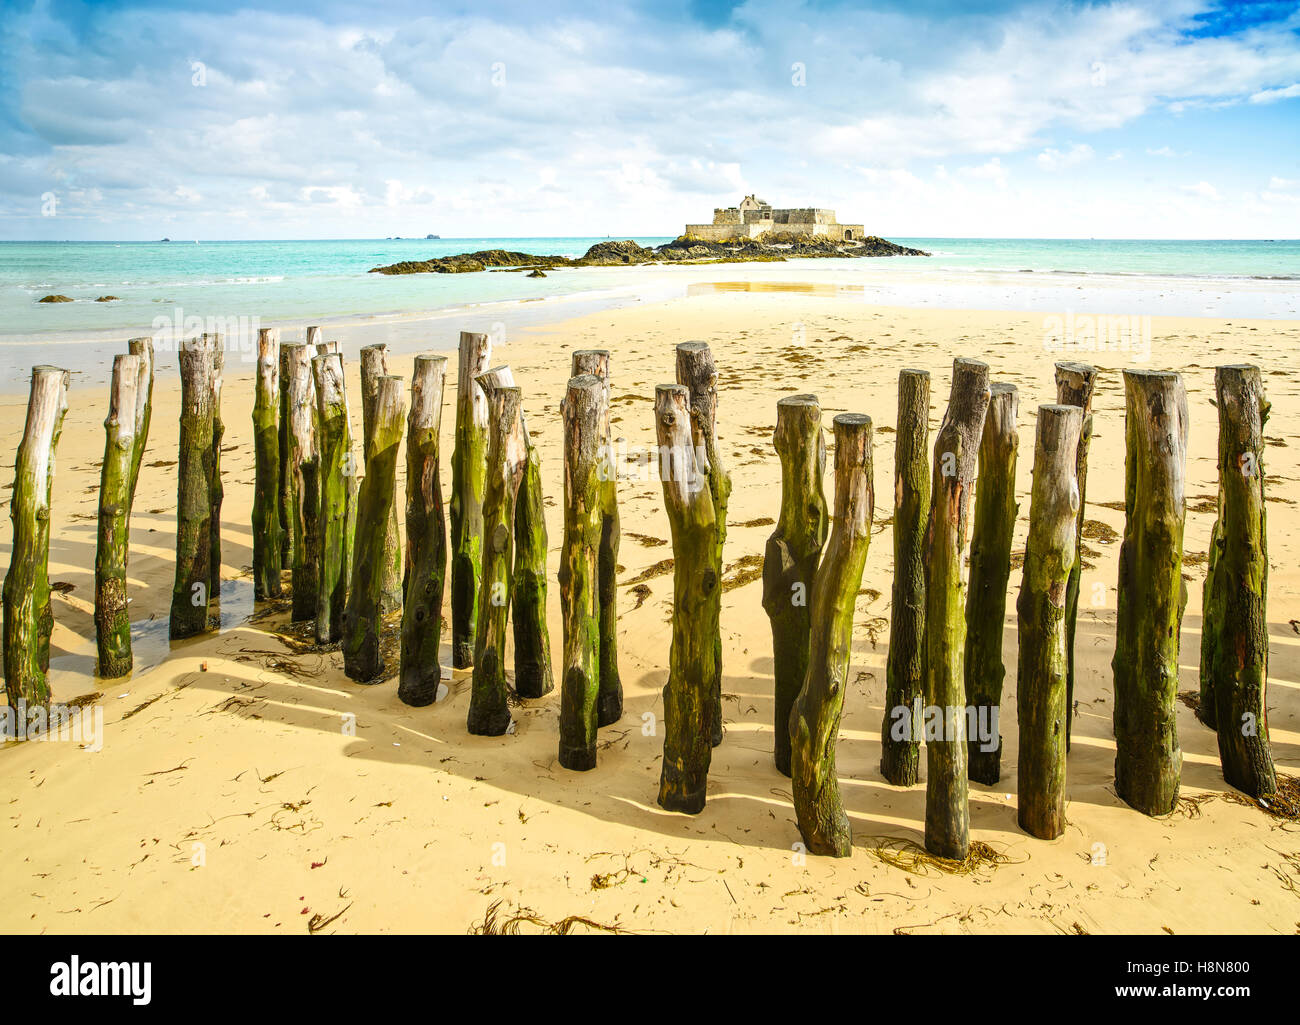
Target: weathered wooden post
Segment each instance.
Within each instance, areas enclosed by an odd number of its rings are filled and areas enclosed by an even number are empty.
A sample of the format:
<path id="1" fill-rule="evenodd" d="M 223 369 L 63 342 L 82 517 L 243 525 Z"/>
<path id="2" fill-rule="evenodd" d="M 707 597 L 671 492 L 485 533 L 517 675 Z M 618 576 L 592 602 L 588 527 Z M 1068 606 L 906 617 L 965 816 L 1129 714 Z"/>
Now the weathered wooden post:
<path id="1" fill-rule="evenodd" d="M 440 430 L 447 361 L 443 356 L 421 355 L 415 356 L 407 437 L 406 522 L 407 538 L 402 627 L 401 672 L 398 695 L 405 704 L 422 707 L 436 701 L 441 680 L 440 649 L 443 617 L 442 608 L 447 562 L 447 536 L 440 476 Z"/>
<path id="2" fill-rule="evenodd" d="M 705 805 L 715 709 L 716 678 L 719 668 L 712 610 L 720 590 L 721 570 L 714 502 L 705 468 L 696 459 L 703 454 L 693 443 L 690 392 L 682 385 L 661 385 L 656 388 L 655 412 L 660 474 L 671 531 L 674 559 L 674 598 L 668 679 L 664 689 L 664 747 L 658 803 L 667 810 L 698 814 Z"/>
<path id="3" fill-rule="evenodd" d="M 106 678 L 116 678 L 127 674 L 133 666 L 126 581 L 129 543 L 127 529 L 131 467 L 134 448 L 139 380 L 139 356 L 119 355 L 114 358 L 108 415 L 104 422 L 106 442 L 101 474 L 95 577 L 95 618 L 99 676 Z"/>
<path id="4" fill-rule="evenodd" d="M 930 508 L 929 430 L 930 372 L 917 369 L 903 369 L 899 373 L 897 422 L 895 440 L 895 479 L 893 539 L 894 554 L 890 633 L 886 670 L 886 691 L 881 736 L 881 772 L 888 783 L 909 788 L 918 781 L 922 724 L 924 632 L 926 607 L 924 554 Z"/>
<path id="5" fill-rule="evenodd" d="M 452 490 L 450 502 L 451 554 L 450 560 L 453 668 L 466 668 L 473 662 L 479 599 L 482 552 L 483 515 L 482 509 L 486 474 L 488 415 L 487 397 L 475 378 L 488 369 L 491 350 L 489 335 L 462 331 L 459 340 L 455 442 L 452 455 Z"/>
<path id="6" fill-rule="evenodd" d="M 213 374 L 211 380 L 213 429 L 209 495 L 211 507 L 209 544 L 210 548 L 209 591 L 209 601 L 220 602 L 221 564 L 222 560 L 221 513 L 224 497 L 224 489 L 221 472 L 221 447 L 224 436 L 224 424 L 221 412 L 221 397 L 224 369 L 224 350 L 223 337 L 219 334 L 206 334 L 203 341 L 213 349 Z"/>
<path id="7" fill-rule="evenodd" d="M 602 483 L 602 523 L 598 557 L 599 625 L 600 647 L 599 653 L 600 679 L 597 701 L 597 721 L 600 726 L 610 725 L 622 718 L 623 696 L 617 656 L 618 598 L 617 589 L 617 561 L 621 538 L 621 531 L 617 500 L 617 474 L 610 422 L 610 355 L 608 350 L 576 350 L 572 357 L 572 376 L 593 375 L 603 383 L 603 421 L 607 426 L 597 475 Z"/>
<path id="8" fill-rule="evenodd" d="M 836 771 L 836 749 L 849 667 L 855 605 L 868 550 L 874 510 L 874 496 L 871 419 L 865 415 L 845 413 L 834 417 L 835 457 L 835 519 L 824 557 L 815 574 L 812 595 L 812 626 L 807 673 L 792 710 L 790 721 L 793 802 L 802 839 L 810 852 L 844 858 L 851 854 L 851 828 L 843 807 Z"/>
<path id="9" fill-rule="evenodd" d="M 259 328 L 253 416 L 254 437 L 255 483 L 252 509 L 254 600 L 278 597 L 281 592 L 282 525 L 279 518 L 281 497 L 279 476 L 280 464 L 278 448 L 280 379 L 278 374 L 280 345 L 278 328 Z"/>
<path id="10" fill-rule="evenodd" d="M 212 465 L 214 426 L 214 386 L 216 352 L 205 338 L 182 340 L 179 351 L 182 399 L 178 461 L 177 546 L 174 583 L 169 622 L 169 637 L 182 640 L 202 633 L 208 629 L 212 557 Z"/>
<path id="11" fill-rule="evenodd" d="M 358 511 L 352 565 L 352 580 L 347 599 L 342 646 L 345 672 L 350 679 L 362 683 L 373 683 L 384 670 L 381 642 L 381 615 L 386 529 L 395 493 L 397 464 L 405 412 L 405 384 L 400 376 L 385 376 L 380 379 L 377 392 L 372 437 L 365 453 L 365 473 L 357 500 Z"/>
<path id="12" fill-rule="evenodd" d="M 1011 551 L 1018 507 L 1015 496 L 1018 396 L 1015 385 L 998 381 L 990 385 L 990 397 L 979 449 L 978 474 L 971 545 L 964 660 L 966 703 L 981 736 L 967 736 L 968 779 L 993 785 L 1000 780 L 1001 737 L 999 727 L 1001 698 L 1005 673 L 1003 645 Z"/>
<path id="13" fill-rule="evenodd" d="M 353 540 L 348 530 L 353 518 L 356 478 L 350 420 L 345 390 L 342 356 L 335 352 L 312 358 L 313 388 L 317 403 L 315 428 L 319 459 L 319 507 L 317 532 L 317 595 L 315 605 L 315 636 L 318 644 L 328 644 L 341 639 L 350 572 Z"/>
<path id="14" fill-rule="evenodd" d="M 1249 365 L 1229 365 L 1216 368 L 1216 391 L 1219 416 L 1219 488 L 1218 515 L 1211 538 L 1209 569 L 1204 590 L 1201 662 L 1201 706 L 1213 710 L 1207 721 L 1216 725 L 1220 758 L 1225 781 L 1255 798 L 1276 792 L 1276 773 L 1271 752 L 1267 717 L 1268 633 L 1266 612 L 1268 565 L 1262 432 L 1271 407 L 1264 393 L 1260 367 Z"/>
<path id="15" fill-rule="evenodd" d="M 361 386 L 363 409 L 363 444 L 368 445 L 373 428 L 378 381 L 388 374 L 387 362 L 388 346 L 382 343 L 366 346 L 361 349 Z M 385 538 L 383 593 L 382 609 L 385 614 L 401 609 L 403 564 L 396 502 L 394 502 Z"/>
<path id="16" fill-rule="evenodd" d="M 954 360 L 951 399 L 935 440 L 931 503 L 926 548 L 926 623 L 924 669 L 926 702 L 925 721 L 927 776 L 925 847 L 930 854 L 962 861 L 969 852 L 969 817 L 965 735 L 966 713 L 964 666 L 966 583 L 962 567 L 970 536 L 970 493 L 976 477 L 978 452 L 990 395 L 988 366 L 980 361 L 960 357 Z"/>
<path id="17" fill-rule="evenodd" d="M 521 417 L 522 393 L 518 387 L 495 386 L 483 376 L 478 381 L 486 392 L 490 409 L 486 480 L 482 510 L 483 528 L 480 607 L 477 619 L 470 702 L 467 723 L 469 733 L 493 737 L 506 733 L 511 723 L 505 665 L 506 632 L 513 581 L 515 504 L 527 456 Z"/>
<path id="18" fill-rule="evenodd" d="M 1066 724 L 1070 713 L 1066 689 L 1068 674 L 1067 630 L 1068 582 L 1073 565 L 1079 497 L 1077 485 L 1077 458 L 1084 415 L 1080 406 L 1055 404 L 1039 406 L 1028 536 L 1018 604 L 1018 821 L 1021 828 L 1035 837 L 1051 840 L 1063 834 L 1065 826 Z M 973 760 L 978 747 L 971 743 L 970 753 Z"/>
<path id="19" fill-rule="evenodd" d="M 1066 751 L 1070 749 L 1074 711 L 1075 643 L 1082 565 L 1082 531 L 1086 513 L 1086 486 L 1089 448 L 1093 427 L 1092 404 L 1097 372 L 1094 367 L 1080 362 L 1062 361 L 1055 364 L 1058 403 L 1080 407 L 1084 413 L 1076 465 L 1079 495 L 1079 506 L 1076 525 L 1075 562 L 1070 574 L 1067 596 L 1066 626 L 1068 667 L 1066 698 L 1068 710 L 1066 732 Z"/>
<path id="20" fill-rule="evenodd" d="M 278 444 L 278 476 L 279 482 L 278 511 L 281 527 L 281 569 L 290 569 L 293 561 L 295 508 L 296 498 L 293 473 L 290 464 L 290 431 L 289 365 L 295 343 L 282 343 L 279 348 L 278 383 L 279 389 Z"/>
<path id="21" fill-rule="evenodd" d="M 717 556 L 715 560 L 720 570 L 726 537 L 726 517 L 732 480 L 723 465 L 716 437 L 717 375 L 715 361 L 707 342 L 691 341 L 677 345 L 677 382 L 689 389 L 692 439 L 700 469 L 706 478 L 708 495 L 714 507 Z M 713 712 L 710 718 L 711 742 L 715 747 L 722 741 L 723 719 L 721 702 L 722 644 L 720 621 L 721 605 L 721 587 L 713 589 L 703 611 L 706 618 L 706 627 L 712 634 L 716 667 L 711 681 Z"/>
<path id="22" fill-rule="evenodd" d="M 782 490 L 779 520 L 765 547 L 762 604 L 770 620 L 773 642 L 774 710 L 774 758 L 777 770 L 789 777 L 791 770 L 790 712 L 808 673 L 811 620 L 810 600 L 813 582 L 828 530 L 828 510 L 822 480 L 825 468 L 826 448 L 821 425 L 821 408 L 815 395 L 801 394 L 781 398 L 777 404 L 777 419 L 773 440 L 782 468 Z"/>
<path id="23" fill-rule="evenodd" d="M 1185 474 L 1188 416 L 1185 388 L 1179 373 L 1165 371 L 1125 370 L 1126 518 L 1119 559 L 1116 643 L 1113 658 L 1116 793 L 1134 808 L 1152 816 L 1170 813 L 1177 802 L 1182 761 L 1174 707 L 1177 693 L 1180 626 L 1187 593 L 1181 577 L 1183 531 L 1185 519 Z"/>
<path id="24" fill-rule="evenodd" d="M 327 353 L 321 351 L 323 346 L 330 343 L 324 343 L 322 327 L 313 325 L 306 328 L 304 334 L 304 343 L 309 351 L 309 356 L 313 358 L 318 355 L 323 355 Z"/>
<path id="25" fill-rule="evenodd" d="M 294 532 L 291 569 L 292 597 L 292 621 L 297 622 L 315 620 L 319 578 L 319 539 L 320 467 L 318 443 L 315 433 L 315 413 L 316 399 L 311 367 L 313 349 L 305 345 L 282 345 L 282 352 L 288 350 L 287 378 L 281 384 L 288 393 L 289 438 L 288 459 L 285 471 L 289 476 L 290 529 Z"/>
<path id="26" fill-rule="evenodd" d="M 562 407 L 564 438 L 564 530 L 559 573 L 563 629 L 563 653 L 558 758 L 564 768 L 581 771 L 595 768 L 597 757 L 598 706 L 601 660 L 599 554 L 605 501 L 599 471 L 608 413 L 603 382 L 592 374 L 571 377 Z"/>
<path id="27" fill-rule="evenodd" d="M 11 505 L 13 532 L 10 565 L 3 584 L 3 652 L 5 683 L 9 707 L 19 714 L 21 701 L 28 707 L 48 707 L 50 696 L 47 675 L 49 660 L 49 641 L 53 625 L 48 568 L 52 482 L 55 469 L 55 453 L 67 407 L 68 371 L 49 366 L 33 367 L 25 428 L 17 453 Z"/>
<path id="28" fill-rule="evenodd" d="M 130 518 L 143 457 L 147 444 L 151 420 L 154 377 L 154 344 L 152 336 L 132 338 L 128 342 L 128 353 L 137 357 L 138 361 L 134 438 L 127 497 L 127 518 L 128 556 L 129 562 L 129 542 Z"/>

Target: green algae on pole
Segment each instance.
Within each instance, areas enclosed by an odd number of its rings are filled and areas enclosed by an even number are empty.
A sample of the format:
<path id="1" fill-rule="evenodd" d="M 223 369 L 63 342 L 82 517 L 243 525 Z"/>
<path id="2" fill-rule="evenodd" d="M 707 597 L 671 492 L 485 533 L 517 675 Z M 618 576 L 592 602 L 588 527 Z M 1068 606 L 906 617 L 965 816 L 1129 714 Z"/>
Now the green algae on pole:
<path id="1" fill-rule="evenodd" d="M 866 415 L 845 413 L 834 417 L 835 459 L 834 522 L 823 559 L 813 579 L 808 665 L 804 683 L 795 700 L 790 717 L 792 790 L 799 831 L 809 852 L 845 858 L 851 854 L 851 831 L 840 793 L 836 769 L 836 749 L 850 661 L 854 611 L 869 546 L 874 509 L 872 422 Z"/>
<path id="2" fill-rule="evenodd" d="M 716 557 L 714 561 L 721 568 L 726 537 L 726 518 L 732 482 L 722 463 L 716 435 L 717 373 L 715 361 L 707 342 L 689 341 L 677 345 L 676 377 L 678 383 L 689 390 L 692 440 L 714 509 Z M 721 587 L 713 591 L 703 611 L 707 621 L 706 628 L 712 632 L 716 667 L 712 677 L 712 693 L 713 711 L 710 717 L 711 742 L 715 747 L 722 741 L 723 721 L 721 702 L 722 642 L 720 621 L 721 605 Z"/>
<path id="3" fill-rule="evenodd" d="M 351 580 L 344 618 L 342 648 L 345 674 L 354 681 L 367 684 L 377 682 L 385 667 L 381 646 L 382 626 L 383 559 L 386 541 L 386 529 L 395 493 L 397 464 L 405 413 L 405 385 L 401 376 L 380 377 L 375 403 L 375 416 L 371 440 L 365 451 L 365 473 L 357 499 L 357 513 Z"/>
<path id="4" fill-rule="evenodd" d="M 1177 372 L 1125 369 L 1125 527 L 1119 557 L 1116 639 L 1112 665 L 1114 688 L 1115 781 L 1117 794 L 1134 808 L 1154 817 L 1171 812 L 1177 804 L 1182 760 L 1176 725 L 1180 628 L 1187 593 L 1181 575 L 1183 542 L 1188 411 L 1183 381 Z"/>
<path id="5" fill-rule="evenodd" d="M 1075 655 L 1076 627 L 1081 578 L 1083 545 L 1082 530 L 1086 515 L 1086 486 L 1089 448 L 1093 427 L 1092 403 L 1097 372 L 1094 367 L 1080 362 L 1062 361 L 1055 364 L 1058 403 L 1076 406 L 1083 410 L 1083 419 L 1076 464 L 1079 495 L 1079 506 L 1076 524 L 1075 562 L 1070 574 L 1067 597 L 1066 628 L 1068 669 L 1066 694 L 1067 700 L 1066 751 L 1070 749 L 1074 711 Z"/>
<path id="6" fill-rule="evenodd" d="M 402 597 L 403 564 L 396 501 L 394 503 L 385 538 L 383 590 L 382 610 L 385 614 L 401 609 Z M 365 346 L 360 350 L 363 427 L 363 445 L 368 445 L 373 428 L 375 398 L 378 380 L 388 374 L 387 364 L 388 346 L 382 343 Z"/>
<path id="7" fill-rule="evenodd" d="M 313 388 L 316 399 L 316 438 L 319 455 L 319 506 L 317 531 L 317 593 L 315 605 L 315 637 L 318 644 L 325 645 L 341 639 L 350 572 L 352 539 L 349 533 L 355 499 L 355 473 L 349 413 L 346 399 L 342 357 L 335 352 L 312 358 Z"/>
<path id="8" fill-rule="evenodd" d="M 127 529 L 131 467 L 135 438 L 140 358 L 133 355 L 118 355 L 114 359 L 110 392 L 109 412 L 104 422 L 106 437 L 105 452 L 101 470 L 95 574 L 95 600 L 94 613 L 99 676 L 116 679 L 130 672 L 133 665 L 127 592 L 128 533 Z"/>
<path id="9" fill-rule="evenodd" d="M 1068 583 L 1075 561 L 1077 514 L 1080 501 L 1077 483 L 1077 458 L 1085 413 L 1078 405 L 1041 405 L 1038 410 L 1029 528 L 1018 607 L 1017 717 L 1018 721 L 1018 824 L 1034 837 L 1050 840 L 1062 835 L 1065 825 L 1066 725 L 1071 711 L 1067 698 L 1068 665 L 1067 632 Z M 974 759 L 978 747 L 971 741 L 970 754 Z"/>
<path id="10" fill-rule="evenodd" d="M 722 578 L 714 504 L 704 467 L 700 465 L 692 435 L 692 415 L 689 390 L 682 385 L 660 385 L 656 388 L 655 411 L 660 473 L 674 552 L 672 633 L 667 684 L 664 688 L 664 747 L 658 803 L 667 810 L 697 814 L 704 808 L 711 755 L 718 661 L 713 611 Z"/>
<path id="11" fill-rule="evenodd" d="M 1015 497 L 1018 396 L 1015 385 L 998 381 L 990 385 L 990 397 L 979 449 L 978 474 L 969 564 L 969 594 L 966 606 L 966 634 L 964 665 L 967 708 L 972 709 L 972 721 L 982 734 L 987 728 L 992 736 L 967 737 L 968 779 L 990 785 L 999 782 L 1002 745 L 998 725 L 1004 677 L 1003 643 L 1011 552 L 1018 505 Z"/>
<path id="12" fill-rule="evenodd" d="M 597 721 L 600 726 L 609 725 L 621 719 L 623 708 L 623 692 L 618 668 L 617 647 L 618 606 L 617 583 L 618 556 L 621 534 L 617 497 L 617 470 L 609 421 L 610 391 L 610 353 L 606 350 L 576 350 L 572 356 L 572 376 L 593 375 L 603 383 L 604 421 L 607 425 L 600 467 L 597 472 L 603 483 L 601 536 L 598 551 L 599 630 L 600 638 L 600 680 L 597 701 Z"/>
<path id="13" fill-rule="evenodd" d="M 55 471 L 55 453 L 67 407 L 69 372 L 50 366 L 33 367 L 25 427 L 17 453 L 11 507 L 13 530 L 10 563 L 3 585 L 3 657 L 6 692 L 10 709 L 49 706 L 50 693 L 48 682 L 48 646 L 53 624 L 48 567 L 52 479 Z"/>
<path id="14" fill-rule="evenodd" d="M 211 380 L 213 419 L 212 453 L 210 467 L 210 478 L 211 528 L 209 537 L 210 551 L 209 586 L 209 600 L 219 602 L 222 554 L 221 527 L 221 513 L 224 497 L 224 489 L 221 473 L 221 447 L 224 436 L 224 424 L 221 413 L 221 396 L 224 367 L 224 352 L 223 337 L 219 334 L 208 334 L 203 337 L 213 351 L 213 375 Z"/>
<path id="15" fill-rule="evenodd" d="M 599 557 L 604 505 L 604 482 L 599 479 L 600 451 L 605 442 L 608 413 L 603 381 L 592 374 L 571 377 L 562 407 L 564 460 L 564 529 L 559 568 L 563 638 L 558 760 L 563 767 L 581 772 L 596 767 L 601 655 Z"/>
<path id="16" fill-rule="evenodd" d="M 1208 722 L 1217 723 L 1219 756 L 1225 781 L 1256 799 L 1276 792 L 1276 772 L 1270 748 L 1266 696 L 1268 668 L 1267 585 L 1268 567 L 1263 428 L 1270 410 L 1259 367 L 1251 365 L 1218 366 L 1215 377 L 1219 425 L 1218 461 L 1219 479 L 1218 515 L 1212 535 L 1202 614 L 1201 684 L 1202 706 L 1213 710 Z"/>
<path id="17" fill-rule="evenodd" d="M 488 415 L 487 397 L 475 379 L 487 369 L 491 351 L 489 335 L 462 331 L 459 340 L 455 438 L 452 456 L 452 488 L 449 506 L 451 551 L 450 558 L 452 641 L 452 663 L 454 668 L 466 668 L 473 662 L 479 599 L 483 532 L 483 504 L 486 470 Z"/>
<path id="18" fill-rule="evenodd" d="M 212 463 L 214 428 L 214 386 L 216 352 L 205 337 L 181 341 L 179 358 L 182 393 L 179 433 L 176 557 L 174 581 L 169 620 L 169 637 L 182 640 L 208 631 L 212 556 Z"/>
<path id="19" fill-rule="evenodd" d="M 282 525 L 280 521 L 280 464 L 278 446 L 280 381 L 279 377 L 280 347 L 278 329 L 264 328 L 258 332 L 258 355 L 255 376 L 255 397 L 252 417 L 254 430 L 254 491 L 252 509 L 254 599 L 263 600 L 279 596 L 281 592 Z"/>
<path id="20" fill-rule="evenodd" d="M 928 445 L 928 425 L 930 398 L 930 372 L 917 369 L 902 369 L 899 374 L 897 423 L 895 438 L 895 479 L 893 539 L 894 561 L 889 648 L 887 656 L 885 707 L 881 732 L 881 771 L 886 781 L 896 786 L 910 787 L 918 781 L 922 723 L 924 631 L 926 606 L 924 552 L 930 509 L 930 471 Z"/>
<path id="21" fill-rule="evenodd" d="M 960 357 L 954 360 L 950 401 L 935 441 L 931 502 L 926 549 L 926 622 L 924 667 L 926 714 L 927 787 L 925 821 L 925 848 L 932 855 L 963 861 L 969 850 L 969 817 L 965 733 L 967 712 L 964 682 L 965 610 L 967 592 L 963 563 L 970 535 L 970 494 L 976 478 L 978 452 L 990 395 L 988 366 L 980 361 Z"/>
<path id="22" fill-rule="evenodd" d="M 278 467 L 279 493 L 277 498 L 279 518 L 281 526 L 281 566 L 284 571 L 290 569 L 293 562 L 295 505 L 294 477 L 289 465 L 290 435 L 289 365 L 294 346 L 302 343 L 284 343 L 279 346 L 278 380 L 279 392 L 278 439 Z"/>
<path id="23" fill-rule="evenodd" d="M 762 604 L 770 620 L 773 642 L 774 710 L 774 759 L 778 771 L 789 777 L 791 768 L 790 712 L 803 684 L 808 669 L 811 622 L 810 599 L 815 574 L 828 530 L 828 511 L 822 480 L 825 468 L 826 448 L 821 425 L 821 408 L 815 395 L 801 394 L 781 398 L 777 404 L 777 420 L 773 440 L 782 467 L 782 489 L 779 519 L 764 548 Z"/>
<path id="24" fill-rule="evenodd" d="M 288 393 L 288 456 L 284 471 L 288 474 L 289 514 L 288 528 L 293 532 L 291 573 L 292 595 L 292 622 L 315 620 L 318 586 L 320 471 L 319 450 L 315 430 L 315 390 L 311 370 L 312 349 L 302 344 L 282 346 L 282 352 L 288 350 L 287 373 L 281 387 Z"/>
<path id="25" fill-rule="evenodd" d="M 401 668 L 398 696 L 407 705 L 419 707 L 436 702 L 442 676 L 439 658 L 443 620 L 442 610 L 447 564 L 447 535 L 440 475 L 440 430 L 447 363 L 446 356 L 422 355 L 415 356 L 408 422 L 406 456 L 406 561 L 401 636 Z"/>
<path id="26" fill-rule="evenodd" d="M 481 574 L 482 590 L 477 623 L 467 727 L 471 735 L 502 736 L 511 725 L 505 664 L 506 635 L 513 582 L 514 528 L 515 504 L 527 456 L 521 416 L 522 394 L 518 387 L 496 386 L 480 377 L 479 382 L 485 388 L 490 409 L 490 427 L 483 509 L 483 533 Z"/>

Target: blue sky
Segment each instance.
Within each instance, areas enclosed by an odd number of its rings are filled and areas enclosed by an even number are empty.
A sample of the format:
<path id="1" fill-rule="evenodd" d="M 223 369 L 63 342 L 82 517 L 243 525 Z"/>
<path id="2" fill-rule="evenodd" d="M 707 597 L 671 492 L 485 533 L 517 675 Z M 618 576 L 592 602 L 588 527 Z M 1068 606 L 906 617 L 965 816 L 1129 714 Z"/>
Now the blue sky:
<path id="1" fill-rule="evenodd" d="M 1189 0 L 1149 3 L 878 3 L 684 0 L 623 5 L 568 2 L 207 4 L 0 1 L 0 238 L 102 239 L 382 237 L 392 235 L 668 235 L 753 191 L 778 206 L 826 206 L 884 236 L 1169 237 L 1300 238 L 1300 3 L 1219 4 Z"/>

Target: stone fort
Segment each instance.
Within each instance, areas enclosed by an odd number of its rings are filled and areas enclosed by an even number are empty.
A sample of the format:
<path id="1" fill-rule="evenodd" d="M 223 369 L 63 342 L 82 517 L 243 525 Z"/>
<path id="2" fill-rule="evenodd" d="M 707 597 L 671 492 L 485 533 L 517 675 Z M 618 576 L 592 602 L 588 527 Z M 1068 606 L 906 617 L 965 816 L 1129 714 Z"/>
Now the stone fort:
<path id="1" fill-rule="evenodd" d="M 777 209 L 753 195 L 747 195 L 737 207 L 715 208 L 712 224 L 686 224 L 685 234 L 714 242 L 751 238 L 766 234 L 778 237 L 807 235 L 824 236 L 834 241 L 855 241 L 864 238 L 863 224 L 838 224 L 834 211 L 822 208 Z"/>

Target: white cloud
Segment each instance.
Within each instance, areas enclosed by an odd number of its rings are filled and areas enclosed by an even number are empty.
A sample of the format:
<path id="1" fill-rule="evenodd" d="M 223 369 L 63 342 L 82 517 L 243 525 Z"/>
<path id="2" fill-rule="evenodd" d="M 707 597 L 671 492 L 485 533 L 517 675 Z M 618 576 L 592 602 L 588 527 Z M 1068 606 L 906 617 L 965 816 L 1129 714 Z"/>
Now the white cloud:
<path id="1" fill-rule="evenodd" d="M 1039 166 L 1048 171 L 1059 171 L 1090 160 L 1094 155 L 1093 147 L 1083 143 L 1077 143 L 1065 151 L 1050 147 L 1039 153 L 1036 159 Z"/>
<path id="2" fill-rule="evenodd" d="M 1209 183 L 1205 181 L 1201 181 L 1194 184 L 1182 186 L 1182 191 L 1205 199 L 1216 200 L 1220 198 L 1218 191 Z"/>
<path id="3" fill-rule="evenodd" d="M 1270 103 L 1289 98 L 1300 96 L 1300 82 L 1283 88 L 1267 89 L 1253 93 L 1249 98 L 1251 103 Z"/>

